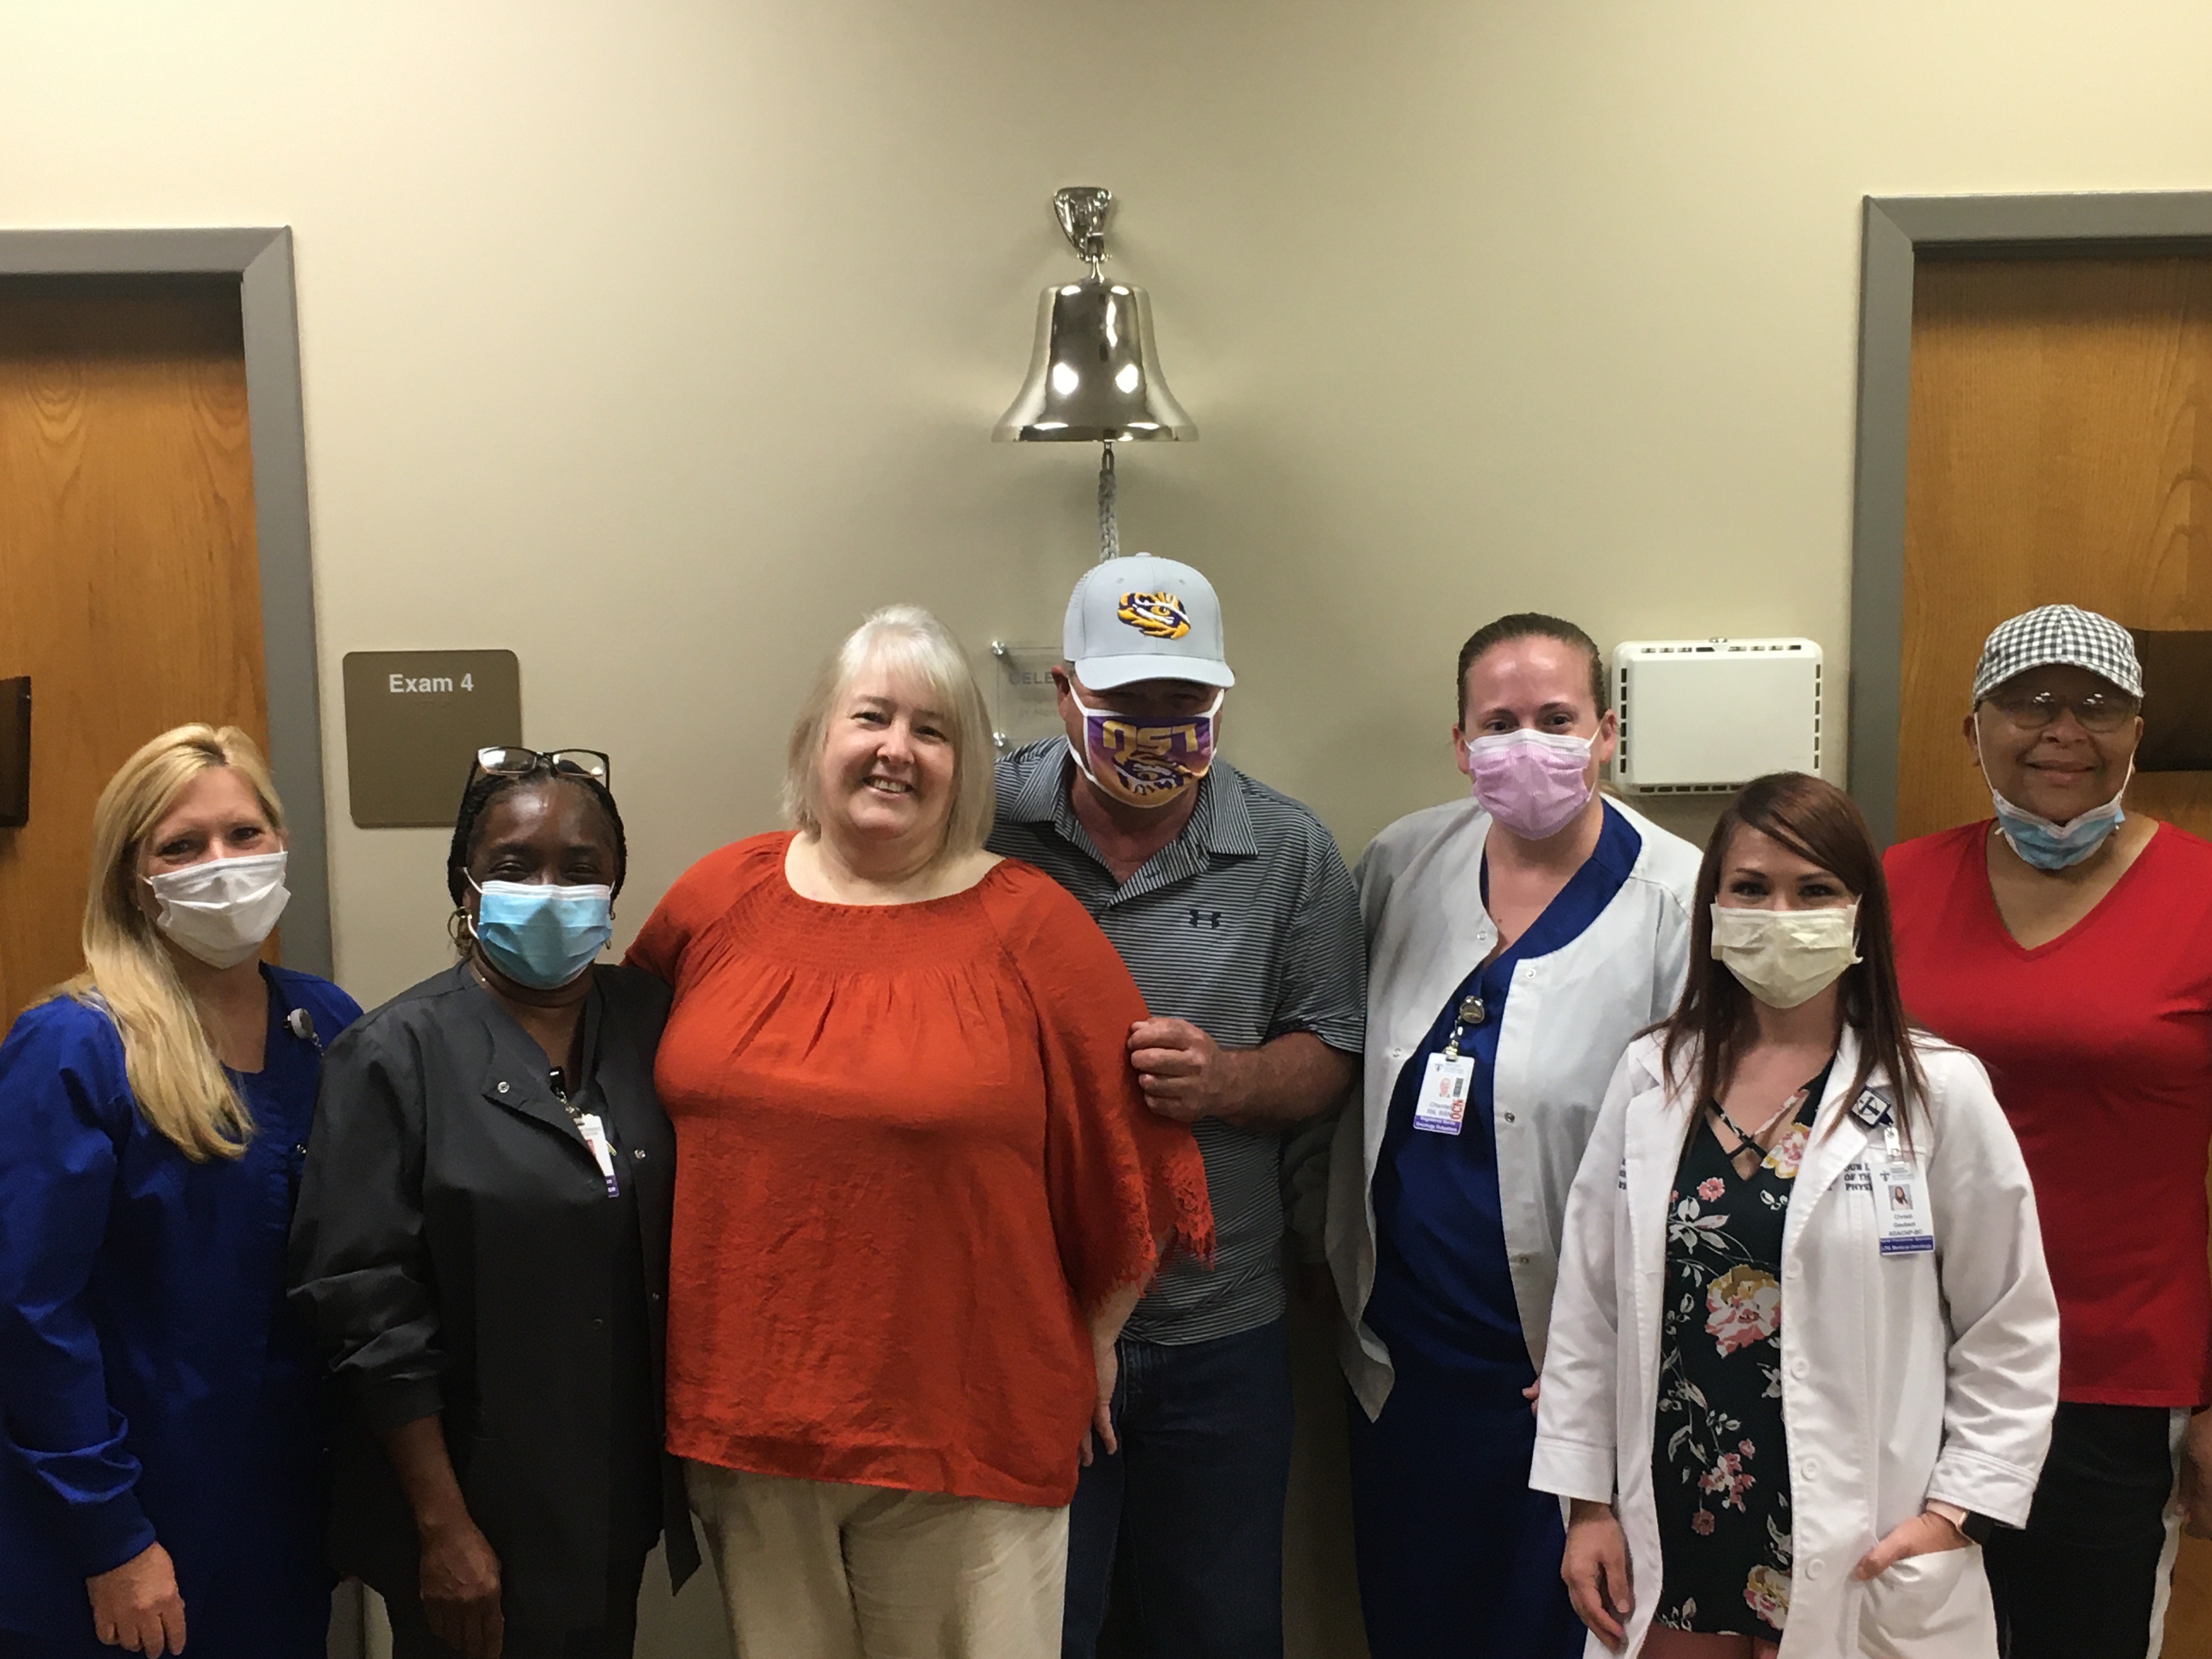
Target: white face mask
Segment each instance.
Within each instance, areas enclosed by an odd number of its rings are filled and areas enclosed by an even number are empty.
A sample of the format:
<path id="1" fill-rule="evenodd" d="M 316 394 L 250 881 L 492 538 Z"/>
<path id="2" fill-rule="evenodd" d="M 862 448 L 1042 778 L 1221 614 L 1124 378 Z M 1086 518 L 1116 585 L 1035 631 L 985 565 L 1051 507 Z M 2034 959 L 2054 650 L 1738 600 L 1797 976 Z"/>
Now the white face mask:
<path id="1" fill-rule="evenodd" d="M 213 968 L 229 969 L 253 956 L 273 929 L 290 896 L 284 884 L 288 854 L 281 853 L 212 860 L 143 878 L 161 904 L 155 925 L 183 950 Z"/>
<path id="2" fill-rule="evenodd" d="M 1862 960 L 1855 951 L 1857 904 L 1856 901 L 1847 907 L 1800 910 L 1782 910 L 1712 906 L 1711 952 L 1759 1001 L 1780 1010 L 1798 1007 L 1834 982 L 1848 967 Z"/>

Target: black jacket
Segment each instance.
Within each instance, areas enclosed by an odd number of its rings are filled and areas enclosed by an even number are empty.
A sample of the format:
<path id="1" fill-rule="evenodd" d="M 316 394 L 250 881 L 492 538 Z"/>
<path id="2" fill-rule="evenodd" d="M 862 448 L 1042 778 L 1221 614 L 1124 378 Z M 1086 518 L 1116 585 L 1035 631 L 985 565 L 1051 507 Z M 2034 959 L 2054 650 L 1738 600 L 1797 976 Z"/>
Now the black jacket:
<path id="1" fill-rule="evenodd" d="M 500 1560 L 508 1622 L 585 1628 L 601 1622 L 613 1553 L 651 1543 L 615 1536 L 615 1497 L 626 1471 L 633 1486 L 658 1476 L 671 1579 L 680 1585 L 698 1561 L 677 1465 L 659 1452 L 674 1136 L 653 1090 L 653 1056 L 670 1000 L 665 986 L 636 969 L 600 965 L 585 1017 L 586 1077 L 573 1098 L 608 1121 L 642 1247 L 645 1309 L 617 1304 L 623 1282 L 636 1277 L 595 1159 L 551 1088 L 545 1055 L 462 967 L 427 980 L 360 1020 L 329 1048 L 292 1237 L 292 1299 L 311 1320 L 349 1402 L 337 1443 L 331 1565 L 391 1594 L 412 1595 L 418 1573 L 416 1528 L 380 1441 L 386 1430 L 436 1412 L 469 1509 Z M 613 1421 L 623 1376 L 633 1376 L 640 1421 Z M 617 1373 L 642 1342 L 650 1371 Z M 626 1357 L 609 1346 L 627 1328 Z"/>

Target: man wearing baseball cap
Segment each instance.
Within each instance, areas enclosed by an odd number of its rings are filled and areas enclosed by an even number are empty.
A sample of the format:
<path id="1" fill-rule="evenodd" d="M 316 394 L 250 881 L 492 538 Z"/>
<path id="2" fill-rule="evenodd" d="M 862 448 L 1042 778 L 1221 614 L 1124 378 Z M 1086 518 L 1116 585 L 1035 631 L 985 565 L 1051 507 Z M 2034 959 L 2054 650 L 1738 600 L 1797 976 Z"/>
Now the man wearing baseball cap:
<path id="1" fill-rule="evenodd" d="M 1969 1514 L 1960 1530 L 1981 1541 L 2008 1659 L 2142 1659 L 2162 1626 L 2175 1525 L 2212 1534 L 2212 1283 L 2207 1269 L 2205 1174 L 2212 1139 L 2212 844 L 2123 807 L 2142 731 L 2145 687 L 2133 637 L 2107 617 L 2056 604 L 2004 621 L 1990 635 L 1972 684 L 1963 737 L 1992 794 L 1992 817 L 1893 847 L 1887 855 L 1899 976 L 1911 1017 L 1984 1062 L 2033 1176 L 2047 1260 L 2060 1305 L 2061 1395 L 2049 1454 L 2027 1528 L 2008 1531 Z M 2178 1473 L 2183 1505 L 2169 1510 Z"/>
<path id="2" fill-rule="evenodd" d="M 1142 1651 L 1227 1659 L 1277 1659 L 1281 1652 L 1281 1542 L 1291 1437 L 1291 1376 L 1285 1327 L 1283 1146 L 1286 1129 L 1335 1109 L 1354 1080 L 1364 1023 L 1364 945 L 1356 889 L 1329 834 L 1304 805 L 1237 771 L 1217 752 L 1223 705 L 1235 678 L 1225 659 L 1219 603 L 1209 581 L 1189 565 L 1142 554 L 1099 562 L 1074 586 L 1054 684 L 1066 736 L 1030 744 L 1000 761 L 994 851 L 1040 866 L 1081 901 L 1125 958 L 1152 1015 L 1128 1032 L 1129 1055 L 1152 1110 L 1191 1125 L 1204 1155 L 1218 1244 L 1214 1262 L 1170 1261 L 1138 1305 L 1117 1347 L 1114 1413 L 1118 1444 L 1085 1468 L 1072 1510 L 1063 1655 L 1091 1659 L 1117 1560 L 1141 1592 L 1125 1610 Z M 1317 1225 L 1299 1248 L 1306 1260 L 1321 1260 Z"/>

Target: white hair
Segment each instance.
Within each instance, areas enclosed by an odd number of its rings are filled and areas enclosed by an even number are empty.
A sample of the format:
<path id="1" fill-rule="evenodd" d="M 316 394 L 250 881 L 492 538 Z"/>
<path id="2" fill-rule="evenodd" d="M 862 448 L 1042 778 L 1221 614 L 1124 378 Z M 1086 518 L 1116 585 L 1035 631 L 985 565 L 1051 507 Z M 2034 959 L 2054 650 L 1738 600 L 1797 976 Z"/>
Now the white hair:
<path id="1" fill-rule="evenodd" d="M 872 667 L 919 680 L 946 724 L 954 757 L 952 797 L 940 859 L 980 851 L 992 828 L 995 807 L 995 758 L 989 714 L 966 653 L 951 633 L 927 611 L 911 605 L 893 605 L 871 613 L 829 659 L 791 732 L 781 797 L 785 817 L 804 833 L 820 834 L 820 763 L 832 711 L 857 677 Z"/>

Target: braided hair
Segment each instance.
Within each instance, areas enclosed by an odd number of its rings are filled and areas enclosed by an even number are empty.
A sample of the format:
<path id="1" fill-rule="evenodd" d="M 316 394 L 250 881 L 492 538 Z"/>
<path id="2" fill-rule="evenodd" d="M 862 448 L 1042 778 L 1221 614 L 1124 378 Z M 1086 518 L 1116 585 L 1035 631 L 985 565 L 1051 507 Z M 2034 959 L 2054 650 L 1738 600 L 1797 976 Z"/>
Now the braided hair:
<path id="1" fill-rule="evenodd" d="M 611 886 L 618 896 L 626 874 L 627 851 L 624 825 L 608 787 L 586 773 L 557 772 L 541 767 L 526 774 L 483 774 L 472 779 L 465 791 L 457 816 L 447 866 L 448 890 L 458 912 L 465 910 L 469 883 L 467 872 L 482 815 L 490 803 L 512 788 L 553 783 L 581 787 L 593 800 L 611 831 L 616 857 Z"/>

